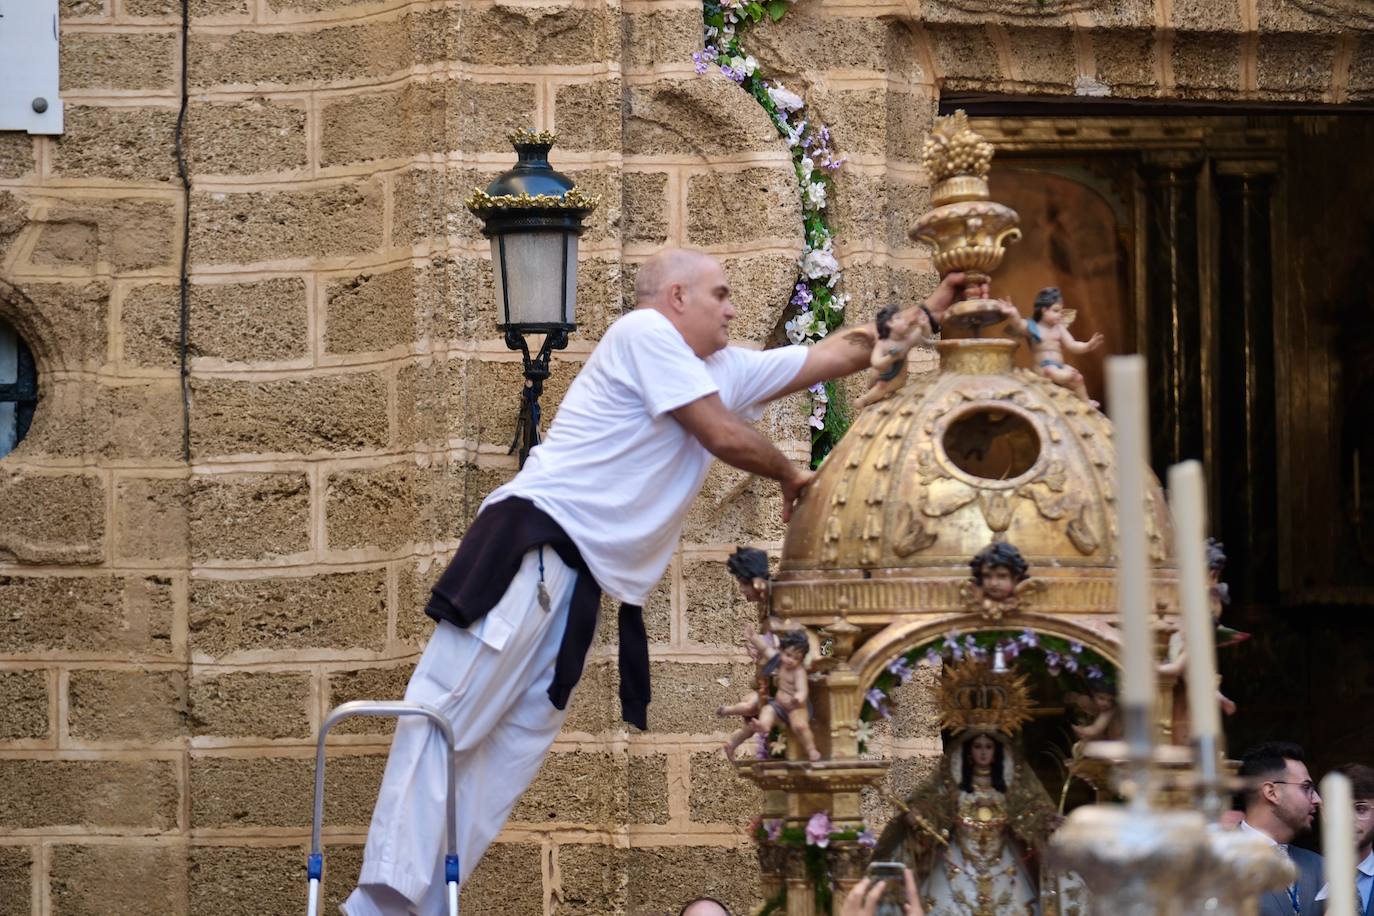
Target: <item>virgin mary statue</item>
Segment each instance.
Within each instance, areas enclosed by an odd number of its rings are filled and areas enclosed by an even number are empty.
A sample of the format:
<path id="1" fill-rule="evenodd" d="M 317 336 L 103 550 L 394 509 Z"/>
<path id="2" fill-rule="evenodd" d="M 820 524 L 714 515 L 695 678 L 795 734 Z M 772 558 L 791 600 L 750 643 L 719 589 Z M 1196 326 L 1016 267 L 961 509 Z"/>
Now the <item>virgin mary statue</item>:
<path id="1" fill-rule="evenodd" d="M 1046 841 L 1061 818 L 1047 792 L 1017 752 L 1011 738 L 1029 716 L 1029 695 L 1023 679 L 1012 673 L 991 671 L 984 665 L 970 663 L 946 673 L 942 683 L 943 720 L 953 733 L 940 768 L 910 795 L 901 814 L 886 825 L 875 851 L 875 858 L 905 861 L 921 879 L 921 894 L 928 916 L 1051 916 L 1052 906 L 1041 912 L 1038 862 Z"/>

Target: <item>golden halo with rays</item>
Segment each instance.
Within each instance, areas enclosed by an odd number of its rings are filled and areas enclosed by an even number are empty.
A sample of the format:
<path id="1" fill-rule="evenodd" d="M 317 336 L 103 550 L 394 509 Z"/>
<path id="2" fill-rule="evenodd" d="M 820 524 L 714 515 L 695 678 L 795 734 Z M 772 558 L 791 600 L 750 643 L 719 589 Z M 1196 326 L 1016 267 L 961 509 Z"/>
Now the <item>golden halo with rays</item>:
<path id="1" fill-rule="evenodd" d="M 1020 730 L 1022 724 L 1032 719 L 1033 702 L 1026 676 L 1011 671 L 1001 672 L 993 671 L 987 663 L 971 660 L 945 665 L 940 684 L 941 726 L 955 733 L 994 731 L 1009 736 Z"/>

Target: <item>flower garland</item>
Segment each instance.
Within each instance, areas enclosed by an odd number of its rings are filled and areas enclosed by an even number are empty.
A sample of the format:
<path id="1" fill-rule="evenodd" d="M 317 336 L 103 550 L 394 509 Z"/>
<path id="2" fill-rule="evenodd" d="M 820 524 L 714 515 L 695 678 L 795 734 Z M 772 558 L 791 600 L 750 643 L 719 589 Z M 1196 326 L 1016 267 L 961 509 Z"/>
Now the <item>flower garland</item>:
<path id="1" fill-rule="evenodd" d="M 1114 669 L 1111 663 L 1078 642 L 1041 634 L 1027 628 L 1020 632 L 996 631 L 962 635 L 956 631 L 913 649 L 889 663 L 867 692 L 860 714 L 859 739 L 862 748 L 873 737 L 870 723 L 874 718 L 891 718 L 891 692 L 898 686 L 910 682 L 922 661 L 931 666 L 946 661 L 959 662 L 967 658 L 977 661 L 987 661 L 1000 652 L 1006 662 L 1021 658 L 1019 668 L 1058 679 L 1067 674 L 1085 680 L 1089 687 L 1113 683 Z"/>
<path id="2" fill-rule="evenodd" d="M 697 73 L 704 74 L 713 66 L 750 93 L 764 109 L 789 147 L 802 197 L 805 248 L 798 264 L 800 275 L 789 304 L 798 310 L 785 324 L 786 335 L 796 345 L 819 341 L 842 324 L 849 295 L 840 291 L 842 272 L 833 250 L 833 234 L 825 213 L 833 188 L 833 175 L 846 160 L 835 155 L 829 128 L 808 118 L 804 100 L 778 81 L 764 79 L 757 60 L 743 49 L 740 36 L 766 16 L 775 22 L 781 19 L 794 0 L 704 0 L 704 48 L 692 55 Z M 838 387 L 831 381 L 811 386 L 812 408 L 807 422 L 812 431 L 812 466 L 816 467 L 848 428 L 849 414 Z"/>

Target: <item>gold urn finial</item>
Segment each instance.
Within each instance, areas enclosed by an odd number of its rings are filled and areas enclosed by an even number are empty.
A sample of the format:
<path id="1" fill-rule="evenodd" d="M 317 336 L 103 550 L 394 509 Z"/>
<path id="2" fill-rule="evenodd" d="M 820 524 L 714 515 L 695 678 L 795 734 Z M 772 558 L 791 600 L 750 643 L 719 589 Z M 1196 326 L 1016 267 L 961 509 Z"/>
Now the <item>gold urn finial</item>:
<path id="1" fill-rule="evenodd" d="M 935 248 L 933 261 L 941 276 L 956 271 L 967 274 L 966 288 L 973 291 L 989 282 L 989 273 L 1000 264 L 1006 245 L 1020 239 L 1019 218 L 1015 210 L 989 200 L 988 176 L 994 147 L 971 128 L 965 111 L 939 118 L 923 147 L 922 161 L 933 183 L 931 198 L 936 208 L 920 217 L 910 236 Z M 952 307 L 945 322 L 956 327 L 978 328 L 1004 319 L 999 303 L 974 296 Z"/>
<path id="2" fill-rule="evenodd" d="M 955 114 L 937 119 L 933 130 L 923 145 L 922 161 L 932 180 L 939 183 L 956 176 L 967 176 L 986 179 L 993 155 L 993 145 L 971 129 L 965 111 L 959 110 Z"/>

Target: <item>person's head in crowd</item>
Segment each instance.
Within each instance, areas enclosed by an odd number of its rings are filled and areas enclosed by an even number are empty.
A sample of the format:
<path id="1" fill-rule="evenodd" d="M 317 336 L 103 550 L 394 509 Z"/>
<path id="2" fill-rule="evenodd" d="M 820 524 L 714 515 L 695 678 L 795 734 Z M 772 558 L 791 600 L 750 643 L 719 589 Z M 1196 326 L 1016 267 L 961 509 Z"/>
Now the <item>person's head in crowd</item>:
<path id="1" fill-rule="evenodd" d="M 701 896 L 690 901 L 679 911 L 679 916 L 731 916 L 730 911 L 720 901 L 708 896 Z"/>
<path id="2" fill-rule="evenodd" d="M 1349 763 L 1336 767 L 1334 771 L 1344 775 L 1350 780 L 1355 818 L 1356 846 L 1360 861 L 1374 849 L 1374 767 L 1356 763 Z"/>
<path id="3" fill-rule="evenodd" d="M 1243 754 L 1239 774 L 1247 783 L 1243 796 L 1246 824 L 1269 835 L 1277 843 L 1286 844 L 1311 828 L 1315 816 L 1322 802 L 1305 761 L 1305 753 L 1299 745 L 1289 742 L 1267 742 L 1252 747 Z"/>

